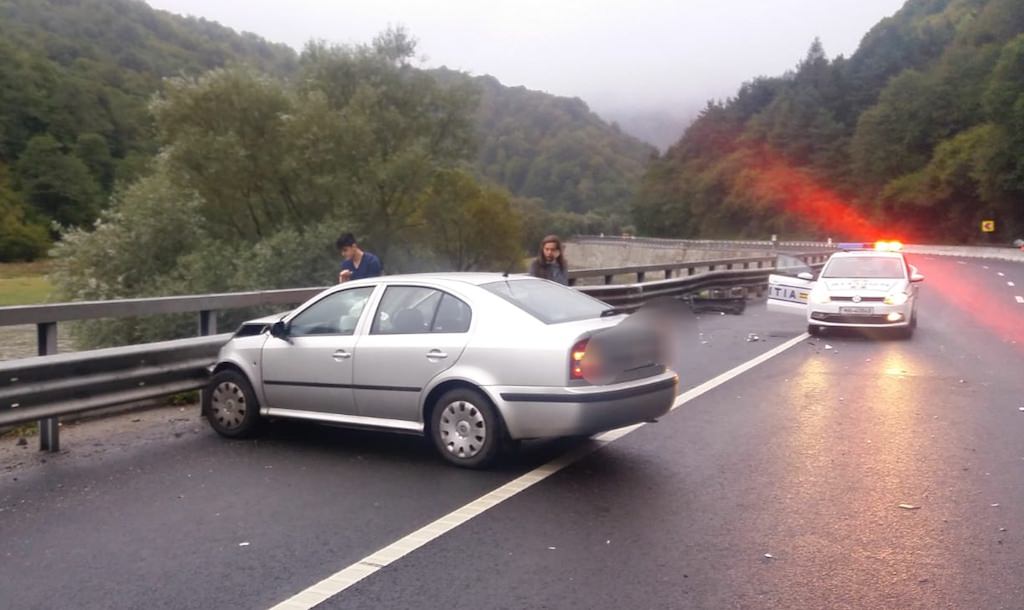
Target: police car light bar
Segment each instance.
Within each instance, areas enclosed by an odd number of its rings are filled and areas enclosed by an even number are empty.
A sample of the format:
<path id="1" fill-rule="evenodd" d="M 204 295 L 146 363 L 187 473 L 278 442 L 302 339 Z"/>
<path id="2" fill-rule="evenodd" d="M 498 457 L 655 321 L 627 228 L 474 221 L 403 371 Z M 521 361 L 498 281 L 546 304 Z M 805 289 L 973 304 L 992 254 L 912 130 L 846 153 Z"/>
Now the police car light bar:
<path id="1" fill-rule="evenodd" d="M 902 249 L 902 244 L 898 241 L 877 241 L 875 242 L 847 242 L 837 244 L 838 249 L 846 251 L 869 250 L 882 251 L 897 252 Z"/>

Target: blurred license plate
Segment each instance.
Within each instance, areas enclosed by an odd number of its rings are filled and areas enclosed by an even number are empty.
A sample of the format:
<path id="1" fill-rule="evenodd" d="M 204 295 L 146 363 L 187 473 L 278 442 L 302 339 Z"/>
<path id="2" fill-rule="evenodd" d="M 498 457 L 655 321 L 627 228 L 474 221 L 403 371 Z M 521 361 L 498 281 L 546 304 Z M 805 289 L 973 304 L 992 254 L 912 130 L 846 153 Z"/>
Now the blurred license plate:
<path id="1" fill-rule="evenodd" d="M 841 314 L 848 314 L 863 315 L 872 313 L 872 307 L 857 307 L 851 306 L 849 307 L 840 307 L 839 310 Z"/>

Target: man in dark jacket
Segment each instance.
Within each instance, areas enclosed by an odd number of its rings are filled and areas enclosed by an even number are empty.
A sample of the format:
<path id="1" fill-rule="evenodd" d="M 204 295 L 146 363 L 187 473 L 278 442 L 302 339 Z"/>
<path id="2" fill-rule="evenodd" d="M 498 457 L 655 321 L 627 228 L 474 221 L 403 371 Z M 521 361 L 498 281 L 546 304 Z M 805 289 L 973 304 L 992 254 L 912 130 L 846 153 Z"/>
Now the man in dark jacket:
<path id="1" fill-rule="evenodd" d="M 338 276 L 339 283 L 354 280 L 380 276 L 382 272 L 382 264 L 379 258 L 372 253 L 364 251 L 358 246 L 352 233 L 345 233 L 338 238 L 336 246 L 342 258 L 341 266 Z"/>

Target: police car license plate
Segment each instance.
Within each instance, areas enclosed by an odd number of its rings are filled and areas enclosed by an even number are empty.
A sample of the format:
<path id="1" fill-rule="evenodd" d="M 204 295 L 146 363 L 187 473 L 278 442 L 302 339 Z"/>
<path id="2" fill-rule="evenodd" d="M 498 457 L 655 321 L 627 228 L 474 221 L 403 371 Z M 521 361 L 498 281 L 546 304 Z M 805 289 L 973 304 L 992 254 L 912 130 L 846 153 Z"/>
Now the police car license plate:
<path id="1" fill-rule="evenodd" d="M 840 307 L 839 310 L 841 314 L 866 315 L 870 315 L 873 311 L 871 307 L 860 307 L 850 306 L 848 307 Z"/>

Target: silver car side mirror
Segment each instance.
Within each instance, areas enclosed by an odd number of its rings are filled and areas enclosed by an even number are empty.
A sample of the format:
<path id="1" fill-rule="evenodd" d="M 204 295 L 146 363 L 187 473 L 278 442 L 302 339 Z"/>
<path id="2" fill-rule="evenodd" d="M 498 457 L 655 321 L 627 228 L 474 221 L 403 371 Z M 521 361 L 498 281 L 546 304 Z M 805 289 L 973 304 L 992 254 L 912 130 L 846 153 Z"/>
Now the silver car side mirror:
<path id="1" fill-rule="evenodd" d="M 288 336 L 288 328 L 287 324 L 283 321 L 279 320 L 273 324 L 270 328 L 270 333 L 273 337 L 284 340 L 287 340 Z"/>
<path id="2" fill-rule="evenodd" d="M 911 274 L 910 282 L 915 283 L 924 281 L 925 277 L 925 276 L 919 273 L 915 272 Z"/>

